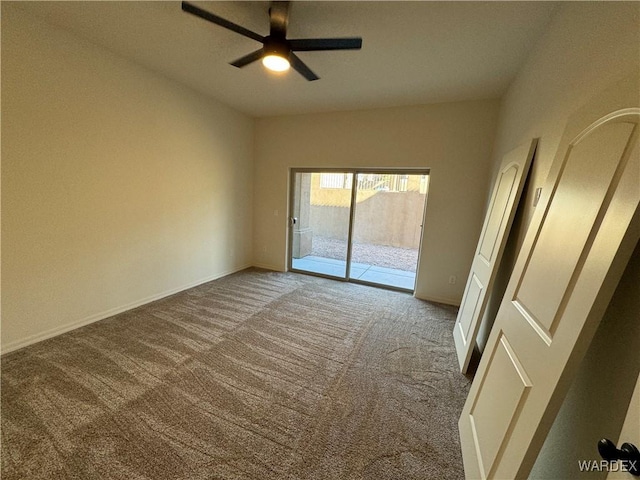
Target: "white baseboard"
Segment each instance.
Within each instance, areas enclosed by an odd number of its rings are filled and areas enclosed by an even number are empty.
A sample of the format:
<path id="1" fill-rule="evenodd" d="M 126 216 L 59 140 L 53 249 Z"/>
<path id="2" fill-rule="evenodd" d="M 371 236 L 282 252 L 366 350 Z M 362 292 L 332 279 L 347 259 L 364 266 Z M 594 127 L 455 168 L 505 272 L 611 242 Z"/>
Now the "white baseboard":
<path id="1" fill-rule="evenodd" d="M 76 321 L 71 322 L 55 328 L 3 345 L 1 349 L 1 354 L 5 354 L 64 333 L 110 317 L 152 302 L 175 294 L 251 267 L 253 265 L 249 264 L 225 272 L 219 273 L 191 283 L 150 296 L 128 304 L 97 313 Z"/>
<path id="2" fill-rule="evenodd" d="M 256 263 L 253 263 L 252 266 L 254 267 L 272 271 L 278 272 L 282 272 L 286 271 L 278 267 L 276 267 L 272 265 Z"/>
<path id="3" fill-rule="evenodd" d="M 457 300 L 449 298 L 444 297 L 424 296 L 419 296 L 421 297 L 416 296 L 416 298 L 427 301 L 436 303 L 440 303 L 457 307 L 461 306 L 460 305 L 460 300 Z"/>
<path id="4" fill-rule="evenodd" d="M 97 313 L 76 321 L 71 322 L 55 328 L 3 345 L 0 349 L 0 354 L 6 354 L 33 344 L 56 336 L 135 308 L 189 289 L 240 271 L 252 267 L 279 272 L 284 272 L 281 268 L 271 265 L 256 263 L 252 263 L 235 268 L 231 270 L 216 274 L 194 282 L 150 296 L 128 304 Z M 428 296 L 429 297 L 415 297 L 423 300 L 460 307 L 460 301 L 448 298 Z"/>

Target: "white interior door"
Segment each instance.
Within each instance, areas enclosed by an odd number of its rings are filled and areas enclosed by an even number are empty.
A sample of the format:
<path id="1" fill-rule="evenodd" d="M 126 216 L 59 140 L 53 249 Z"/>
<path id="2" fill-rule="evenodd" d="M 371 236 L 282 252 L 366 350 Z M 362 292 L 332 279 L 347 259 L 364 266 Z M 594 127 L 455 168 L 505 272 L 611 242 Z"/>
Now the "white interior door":
<path id="1" fill-rule="evenodd" d="M 484 223 L 454 328 L 453 333 L 457 355 L 462 373 L 466 373 L 473 351 L 480 323 L 486 309 L 488 297 L 487 293 L 492 288 L 504 249 L 506 241 L 532 160 L 536 149 L 537 139 L 533 139 L 530 143 L 521 146 L 511 151 L 504 156 L 494 185 Z"/>
<path id="2" fill-rule="evenodd" d="M 640 157 L 638 138 L 639 108 L 629 108 L 611 113 L 594 122 L 594 110 L 585 108 L 568 123 L 538 206 L 531 222 L 459 422 L 466 478 L 523 479 L 527 477 L 627 262 L 640 236 L 639 187 Z"/>
<path id="3" fill-rule="evenodd" d="M 636 385 L 629 407 L 623 427 L 621 431 L 617 447 L 620 448 L 623 443 L 630 443 L 640 448 L 640 377 L 639 375 Z M 626 471 L 630 465 L 620 465 L 618 469 L 614 469 L 607 475 L 607 480 L 630 480 L 636 478 Z M 640 467 L 640 465 L 635 466 Z"/>

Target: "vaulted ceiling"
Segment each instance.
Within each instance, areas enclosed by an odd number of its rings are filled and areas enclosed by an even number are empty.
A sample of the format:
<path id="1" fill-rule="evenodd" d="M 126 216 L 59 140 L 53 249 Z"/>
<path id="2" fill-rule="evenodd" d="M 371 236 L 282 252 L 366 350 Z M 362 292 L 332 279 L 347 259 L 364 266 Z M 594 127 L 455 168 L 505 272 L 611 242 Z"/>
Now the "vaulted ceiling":
<path id="1" fill-rule="evenodd" d="M 498 98 L 503 94 L 548 24 L 558 3 L 546 2 L 297 1 L 290 5 L 289 38 L 362 36 L 363 48 L 359 51 L 299 52 L 299 56 L 322 78 L 310 83 L 293 71 L 278 75 L 267 72 L 259 61 L 240 70 L 227 63 L 259 48 L 257 42 L 183 12 L 179 2 L 61 2 L 21 2 L 23 10 L 170 78 L 189 86 L 249 115 L 260 116 L 421 104 L 484 98 Z M 193 1 L 196 5 L 263 35 L 268 34 L 268 2 L 209 2 Z"/>

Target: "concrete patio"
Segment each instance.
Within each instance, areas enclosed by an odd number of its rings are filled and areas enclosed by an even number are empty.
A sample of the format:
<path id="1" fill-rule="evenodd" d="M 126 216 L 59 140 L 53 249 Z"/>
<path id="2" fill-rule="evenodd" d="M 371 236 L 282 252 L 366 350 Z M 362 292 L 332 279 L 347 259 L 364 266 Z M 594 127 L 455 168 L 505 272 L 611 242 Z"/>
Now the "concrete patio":
<path id="1" fill-rule="evenodd" d="M 415 280 L 415 272 L 361 263 L 352 262 L 350 274 L 350 279 L 354 279 L 382 285 L 410 290 L 414 290 Z M 293 259 L 293 269 L 309 272 L 344 278 L 346 273 L 346 261 L 312 255 L 309 255 L 299 259 Z"/>

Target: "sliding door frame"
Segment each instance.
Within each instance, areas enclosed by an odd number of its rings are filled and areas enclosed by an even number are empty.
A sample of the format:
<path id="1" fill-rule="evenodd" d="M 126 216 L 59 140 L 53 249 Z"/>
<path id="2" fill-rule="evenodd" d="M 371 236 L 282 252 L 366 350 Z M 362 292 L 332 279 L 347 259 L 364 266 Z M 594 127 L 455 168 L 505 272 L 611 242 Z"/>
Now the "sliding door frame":
<path id="1" fill-rule="evenodd" d="M 289 171 L 289 182 L 288 191 L 289 197 L 287 217 L 287 267 L 288 271 L 316 276 L 341 281 L 355 283 L 411 293 L 415 292 L 415 281 L 413 289 L 408 289 L 350 278 L 354 228 L 357 202 L 357 180 L 358 174 L 400 175 L 404 174 L 411 175 L 423 175 L 430 176 L 430 168 L 329 168 L 291 167 Z M 295 195 L 294 188 L 296 177 L 298 173 L 339 173 L 352 174 L 351 194 L 346 258 L 345 277 L 340 277 L 302 270 L 294 269 L 293 264 L 293 226 L 291 222 L 294 210 Z M 418 252 L 418 259 L 416 267 L 416 282 L 418 277 L 424 230 L 428 192 L 428 186 L 423 208 L 422 219 Z"/>

